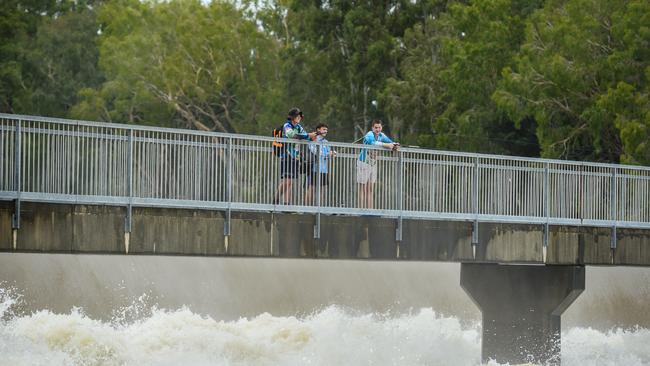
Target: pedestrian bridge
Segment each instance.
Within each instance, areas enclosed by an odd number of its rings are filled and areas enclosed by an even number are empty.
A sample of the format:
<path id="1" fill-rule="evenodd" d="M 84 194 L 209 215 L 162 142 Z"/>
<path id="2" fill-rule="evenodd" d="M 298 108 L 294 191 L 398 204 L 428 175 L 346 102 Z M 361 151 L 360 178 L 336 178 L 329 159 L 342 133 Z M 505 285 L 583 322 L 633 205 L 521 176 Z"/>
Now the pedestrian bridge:
<path id="1" fill-rule="evenodd" d="M 390 151 L 364 145 L 330 142 L 337 155 L 327 161 L 330 177 L 328 186 L 318 186 L 307 196 L 304 174 L 294 182 L 289 204 L 274 204 L 280 176 L 280 161 L 272 151 L 273 137 L 216 133 L 5 114 L 0 115 L 0 251 L 133 254 L 160 254 L 359 259 L 460 261 L 461 283 L 483 312 L 483 359 L 494 358 L 512 363 L 559 360 L 559 317 L 584 288 L 584 265 L 650 265 L 650 168 L 643 167 L 451 152 L 409 148 Z M 362 149 L 376 150 L 378 169 L 373 208 L 360 207 L 356 179 L 356 163 Z M 275 139 L 307 150 L 305 141 Z"/>
<path id="2" fill-rule="evenodd" d="M 640 167 L 402 148 L 394 152 L 356 144 L 329 143 L 338 155 L 329 159 L 330 185 L 314 187 L 310 201 L 306 202 L 304 175 L 294 181 L 290 204 L 275 205 L 274 198 L 279 179 L 280 160 L 272 153 L 272 137 L 200 132 L 196 131 L 0 114 L 0 199 L 5 201 L 4 235 L 0 234 L 0 249 L 32 250 L 233 255 L 259 255 L 399 259 L 426 259 L 459 261 L 532 262 L 564 264 L 590 264 L 649 265 L 650 195 L 650 168 Z M 361 149 L 378 150 L 378 178 L 374 189 L 374 209 L 359 208 L 355 165 Z M 62 238 L 66 245 L 38 242 L 39 237 Z M 64 235 L 51 232 L 53 226 L 72 228 Z M 249 227 L 252 222 L 265 223 L 265 228 Z M 239 234 L 258 235 L 254 242 Z M 305 148 L 305 142 L 292 140 L 292 144 Z"/>

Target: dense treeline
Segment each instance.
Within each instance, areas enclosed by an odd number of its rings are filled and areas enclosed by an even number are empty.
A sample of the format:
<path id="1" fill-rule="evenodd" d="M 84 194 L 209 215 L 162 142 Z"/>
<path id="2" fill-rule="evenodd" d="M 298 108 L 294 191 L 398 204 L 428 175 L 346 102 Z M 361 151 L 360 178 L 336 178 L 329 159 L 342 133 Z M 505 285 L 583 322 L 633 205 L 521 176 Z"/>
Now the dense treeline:
<path id="1" fill-rule="evenodd" d="M 650 165 L 650 2 L 643 0 L 484 0 L 459 1 L 427 0 L 342 1 L 338 0 L 249 0 L 236 2 L 188 0 L 3 0 L 0 4 L 0 111 L 6 112 L 245 133 L 269 134 L 270 129 L 281 122 L 290 106 L 299 106 L 305 111 L 307 126 L 322 121 L 330 124 L 332 140 L 353 141 L 365 131 L 374 117 L 386 120 L 390 133 L 406 144 L 444 149 Z"/>

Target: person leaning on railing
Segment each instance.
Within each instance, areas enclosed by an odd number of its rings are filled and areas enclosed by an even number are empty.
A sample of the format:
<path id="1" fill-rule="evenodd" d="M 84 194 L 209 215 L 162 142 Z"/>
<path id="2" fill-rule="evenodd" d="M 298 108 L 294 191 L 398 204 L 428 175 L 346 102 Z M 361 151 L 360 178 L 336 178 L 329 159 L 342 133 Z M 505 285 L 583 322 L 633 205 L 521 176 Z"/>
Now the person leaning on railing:
<path id="1" fill-rule="evenodd" d="M 368 208 L 372 209 L 374 207 L 373 196 L 373 191 L 377 178 L 377 150 L 362 149 L 357 162 L 357 181 L 359 189 L 359 208 Z M 388 149 L 393 150 L 397 149 L 400 145 L 392 140 L 382 132 L 383 124 L 381 120 L 375 119 L 372 123 L 371 130 L 363 137 L 363 144 L 378 146 Z"/>
<path id="2" fill-rule="evenodd" d="M 299 167 L 300 161 L 300 155 L 299 146 L 292 144 L 286 144 L 288 145 L 280 154 L 280 182 L 274 198 L 274 204 L 290 204 L 291 191 L 293 180 L 297 178 L 300 171 Z M 288 117 L 282 129 L 282 135 L 287 138 L 298 139 L 314 139 L 317 133 L 313 132 L 308 134 L 300 124 L 304 116 L 302 111 L 297 108 L 292 108 L 288 113 Z"/>

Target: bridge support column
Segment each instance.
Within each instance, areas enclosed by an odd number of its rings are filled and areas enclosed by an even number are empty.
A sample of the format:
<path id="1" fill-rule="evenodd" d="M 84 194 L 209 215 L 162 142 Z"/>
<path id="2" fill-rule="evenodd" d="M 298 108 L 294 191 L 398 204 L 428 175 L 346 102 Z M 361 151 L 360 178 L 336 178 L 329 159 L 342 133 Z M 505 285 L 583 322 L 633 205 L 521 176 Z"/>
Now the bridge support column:
<path id="1" fill-rule="evenodd" d="M 482 312 L 482 358 L 483 362 L 493 359 L 501 363 L 519 364 L 531 362 L 547 364 L 560 364 L 560 349 L 561 315 L 585 288 L 585 268 L 581 266 L 510 265 L 464 263 L 461 266 L 461 285 Z"/>

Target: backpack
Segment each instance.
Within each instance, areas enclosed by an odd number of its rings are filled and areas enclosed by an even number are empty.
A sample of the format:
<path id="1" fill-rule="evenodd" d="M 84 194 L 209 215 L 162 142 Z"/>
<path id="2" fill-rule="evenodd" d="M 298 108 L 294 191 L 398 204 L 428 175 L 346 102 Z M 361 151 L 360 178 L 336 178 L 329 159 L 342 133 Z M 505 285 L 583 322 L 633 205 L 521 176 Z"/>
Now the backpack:
<path id="1" fill-rule="evenodd" d="M 273 155 L 278 156 L 280 156 L 286 149 L 286 144 L 274 140 L 272 143 L 272 149 Z M 272 135 L 274 138 L 282 138 L 284 134 L 284 124 L 278 127 L 277 127 L 272 130 Z"/>

